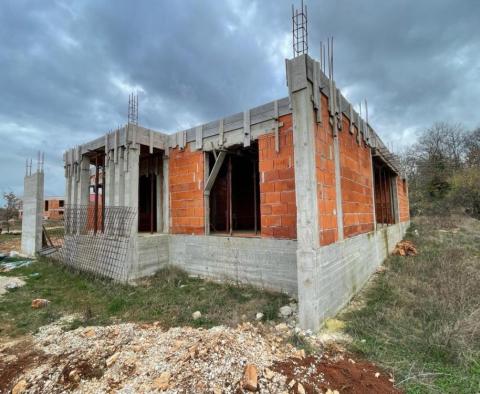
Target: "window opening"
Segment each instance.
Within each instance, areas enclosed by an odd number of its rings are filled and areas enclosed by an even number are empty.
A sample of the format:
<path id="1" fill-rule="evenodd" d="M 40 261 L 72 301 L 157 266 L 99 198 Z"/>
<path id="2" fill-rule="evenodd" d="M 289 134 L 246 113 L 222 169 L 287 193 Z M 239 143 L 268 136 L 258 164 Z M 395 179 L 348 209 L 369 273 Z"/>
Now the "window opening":
<path id="1" fill-rule="evenodd" d="M 230 148 L 226 153 L 223 162 L 214 182 L 209 195 L 209 229 L 211 233 L 248 236 L 258 234 L 260 226 L 260 215 L 259 200 L 260 202 L 258 163 L 258 146 L 255 142 L 249 147 Z M 215 162 L 219 157 L 210 152 L 208 156 L 210 175 L 214 168 Z"/>

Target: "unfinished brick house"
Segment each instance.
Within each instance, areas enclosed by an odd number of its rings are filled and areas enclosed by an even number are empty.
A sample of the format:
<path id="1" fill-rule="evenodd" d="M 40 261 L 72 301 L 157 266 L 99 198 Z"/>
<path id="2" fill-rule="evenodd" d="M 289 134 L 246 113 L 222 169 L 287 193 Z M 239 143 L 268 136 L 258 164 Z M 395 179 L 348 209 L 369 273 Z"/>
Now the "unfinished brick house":
<path id="1" fill-rule="evenodd" d="M 94 247 L 96 263 L 89 268 L 123 281 L 149 275 L 170 264 L 198 276 L 245 283 L 286 292 L 298 298 L 300 324 L 305 328 L 317 329 L 324 319 L 338 311 L 366 281 L 402 237 L 409 224 L 408 187 L 391 155 L 370 125 L 362 119 L 322 70 L 318 62 L 305 54 L 286 61 L 288 97 L 186 130 L 170 133 L 157 132 L 130 122 L 124 127 L 65 152 L 66 205 L 72 207 L 90 205 L 90 168 L 101 168 L 103 190 L 96 205 L 103 207 L 96 216 L 95 230 L 66 230 L 65 243 L 75 231 L 83 234 L 70 260 L 73 265 L 82 255 L 81 242 L 95 237 L 105 243 L 112 242 L 113 234 L 108 229 L 114 219 L 108 216 L 109 209 L 127 207 L 135 212 L 135 218 L 127 231 L 128 245 L 124 258 L 118 260 L 121 270 L 105 269 L 109 256 L 108 247 Z"/>
<path id="2" fill-rule="evenodd" d="M 48 220 L 62 220 L 64 213 L 64 197 L 56 196 L 52 196 L 48 197 L 45 197 L 44 202 L 43 215 L 43 219 Z M 19 218 L 22 219 L 23 215 L 23 208 L 19 210 Z"/>

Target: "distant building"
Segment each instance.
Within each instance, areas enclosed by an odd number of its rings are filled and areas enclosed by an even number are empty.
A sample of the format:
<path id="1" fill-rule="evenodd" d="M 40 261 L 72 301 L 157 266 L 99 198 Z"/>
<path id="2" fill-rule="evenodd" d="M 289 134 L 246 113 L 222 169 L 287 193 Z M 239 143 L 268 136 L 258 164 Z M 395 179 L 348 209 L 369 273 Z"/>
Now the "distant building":
<path id="1" fill-rule="evenodd" d="M 52 196 L 50 197 L 46 197 L 44 201 L 44 207 L 43 218 L 46 220 L 58 220 L 63 219 L 64 213 L 64 196 Z M 22 219 L 23 215 L 23 204 L 20 203 L 19 218 Z"/>

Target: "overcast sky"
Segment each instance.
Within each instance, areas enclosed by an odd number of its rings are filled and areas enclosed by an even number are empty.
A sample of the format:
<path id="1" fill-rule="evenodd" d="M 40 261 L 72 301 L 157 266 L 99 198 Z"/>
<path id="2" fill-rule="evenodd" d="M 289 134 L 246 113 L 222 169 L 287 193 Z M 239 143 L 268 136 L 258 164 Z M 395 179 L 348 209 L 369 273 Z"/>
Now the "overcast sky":
<path id="1" fill-rule="evenodd" d="M 1 0 L 0 5 L 0 191 L 23 193 L 24 162 L 40 149 L 46 152 L 46 195 L 63 194 L 64 185 L 62 154 L 65 149 L 92 139 L 126 122 L 128 95 L 132 90 L 139 90 L 139 124 L 162 131 L 172 132 L 247 109 L 287 95 L 284 59 L 291 56 L 291 1 L 269 0 L 247 1 L 85 0 L 69 1 Z M 370 121 L 385 142 L 396 150 L 413 142 L 419 131 L 435 121 L 463 122 L 467 127 L 480 127 L 480 0 L 308 0 L 310 54 L 318 59 L 319 41 L 331 35 L 335 36 L 335 76 L 342 91 L 354 104 L 366 97 L 369 102 Z"/>

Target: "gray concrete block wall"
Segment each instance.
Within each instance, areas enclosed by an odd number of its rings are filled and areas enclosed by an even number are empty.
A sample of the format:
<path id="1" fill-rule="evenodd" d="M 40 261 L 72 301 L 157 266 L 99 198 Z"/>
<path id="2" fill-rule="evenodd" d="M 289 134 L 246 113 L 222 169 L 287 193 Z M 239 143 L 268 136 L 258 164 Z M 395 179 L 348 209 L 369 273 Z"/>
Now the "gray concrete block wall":
<path id="1" fill-rule="evenodd" d="M 410 223 L 400 223 L 369 233 L 356 236 L 321 248 L 317 251 L 316 262 L 320 273 L 319 298 L 311 301 L 317 304 L 320 315 L 322 321 L 336 314 L 364 286 L 366 282 L 393 250 L 395 246 L 403 237 Z"/>
<path id="2" fill-rule="evenodd" d="M 130 280 L 148 276 L 155 274 L 159 270 L 168 266 L 169 262 L 169 234 L 139 234 L 136 238 L 135 247 L 137 253 L 132 256 L 131 269 L 129 276 Z"/>
<path id="3" fill-rule="evenodd" d="M 267 289 L 285 292 L 293 296 L 297 295 L 296 241 L 251 238 L 208 236 L 170 235 L 170 264 L 178 267 L 191 274 L 206 278 L 252 284 Z"/>

